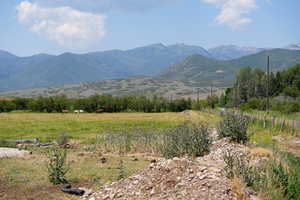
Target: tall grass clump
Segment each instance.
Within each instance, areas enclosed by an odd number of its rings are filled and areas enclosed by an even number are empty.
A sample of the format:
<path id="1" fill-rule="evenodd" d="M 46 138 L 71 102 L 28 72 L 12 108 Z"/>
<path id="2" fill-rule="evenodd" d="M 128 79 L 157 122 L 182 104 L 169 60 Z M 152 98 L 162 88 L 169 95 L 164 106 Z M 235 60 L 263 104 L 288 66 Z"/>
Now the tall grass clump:
<path id="1" fill-rule="evenodd" d="M 69 168 L 66 163 L 67 155 L 67 151 L 64 149 L 62 149 L 55 147 L 48 149 L 47 153 L 48 161 L 47 165 L 49 181 L 54 184 L 67 183 L 67 179 L 65 177 L 66 173 L 68 172 Z"/>
<path id="2" fill-rule="evenodd" d="M 64 145 L 66 145 L 69 141 L 69 135 L 66 133 L 60 133 L 56 139 L 57 144 L 61 146 Z"/>
<path id="3" fill-rule="evenodd" d="M 224 153 L 223 157 L 225 164 L 224 170 L 229 178 L 233 178 L 236 177 L 242 179 L 246 186 L 247 186 L 262 194 L 267 198 L 264 199 L 275 200 L 300 200 L 300 160 L 292 155 L 284 153 L 278 153 L 270 159 L 266 160 L 262 160 L 258 163 L 251 159 L 246 155 L 241 155 L 234 153 L 228 151 Z"/>
<path id="4" fill-rule="evenodd" d="M 162 155 L 166 158 L 180 157 L 186 155 L 195 157 L 198 156 L 203 156 L 210 151 L 211 139 L 209 136 L 209 130 L 207 124 L 191 124 L 185 123 L 187 124 L 180 125 L 174 128 L 169 129 L 165 131 L 162 135 L 160 146 L 160 151 Z"/>
<path id="5" fill-rule="evenodd" d="M 225 164 L 224 169 L 225 172 L 228 178 L 232 178 L 237 177 L 241 178 L 246 185 L 246 186 L 250 187 L 258 184 L 261 180 L 262 171 L 260 171 L 258 166 L 251 165 L 250 160 L 249 160 L 247 155 L 242 154 L 242 155 L 236 154 L 238 153 L 233 153 L 229 151 L 225 151 L 223 155 L 223 159 Z"/>
<path id="6" fill-rule="evenodd" d="M 245 144 L 248 140 L 247 132 L 249 125 L 249 120 L 246 116 L 230 113 L 226 113 L 228 114 L 225 114 L 223 119 L 220 123 L 218 127 L 218 134 L 220 138 L 222 138 L 229 137 L 232 141 Z"/>

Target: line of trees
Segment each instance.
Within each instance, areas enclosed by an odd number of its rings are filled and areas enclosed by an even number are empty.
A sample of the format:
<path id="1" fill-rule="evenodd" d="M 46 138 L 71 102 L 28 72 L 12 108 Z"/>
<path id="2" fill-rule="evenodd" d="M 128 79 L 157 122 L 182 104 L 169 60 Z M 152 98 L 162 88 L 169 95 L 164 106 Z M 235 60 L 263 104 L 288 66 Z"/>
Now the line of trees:
<path id="1" fill-rule="evenodd" d="M 265 110 L 267 107 L 267 99 L 268 93 L 271 99 L 270 108 L 274 110 L 285 112 L 300 112 L 300 64 L 298 64 L 285 70 L 276 72 L 277 73 L 271 72 L 269 78 L 269 92 L 267 92 L 268 79 L 267 74 L 263 71 L 259 69 L 253 69 L 249 67 L 243 68 L 238 72 L 236 77 L 236 81 L 233 87 L 226 90 L 224 95 L 221 96 L 220 99 L 225 106 L 230 107 L 239 107 L 244 110 L 249 109 L 254 109 Z"/>
<path id="2" fill-rule="evenodd" d="M 150 98 L 143 96 L 129 96 L 117 97 L 105 95 L 101 96 L 97 95 L 86 98 L 74 99 L 67 98 L 64 96 L 44 97 L 32 98 L 18 98 L 11 100 L 0 100 L 0 112 L 9 112 L 15 110 L 30 110 L 34 112 L 46 112 L 50 113 L 55 112 L 61 112 L 64 110 L 83 110 L 90 113 L 94 112 L 99 109 L 102 109 L 106 112 L 124 112 L 128 111 L 145 112 L 180 112 L 192 108 L 192 103 L 193 103 L 191 99 L 183 99 L 185 98 L 171 100 L 163 97 L 159 97 L 155 96 Z"/>

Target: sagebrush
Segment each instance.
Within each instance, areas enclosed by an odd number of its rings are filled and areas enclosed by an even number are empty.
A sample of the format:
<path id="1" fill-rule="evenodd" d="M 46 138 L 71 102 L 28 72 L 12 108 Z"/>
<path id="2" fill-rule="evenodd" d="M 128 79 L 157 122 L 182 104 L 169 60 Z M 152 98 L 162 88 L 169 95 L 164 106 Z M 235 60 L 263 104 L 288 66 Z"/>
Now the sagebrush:
<path id="1" fill-rule="evenodd" d="M 250 122 L 248 117 L 238 114 L 230 113 L 226 113 L 224 116 L 223 120 L 220 123 L 218 127 L 218 134 L 220 138 L 229 137 L 232 141 L 240 143 L 246 143 L 248 140 L 247 131 L 249 126 L 249 122 Z"/>

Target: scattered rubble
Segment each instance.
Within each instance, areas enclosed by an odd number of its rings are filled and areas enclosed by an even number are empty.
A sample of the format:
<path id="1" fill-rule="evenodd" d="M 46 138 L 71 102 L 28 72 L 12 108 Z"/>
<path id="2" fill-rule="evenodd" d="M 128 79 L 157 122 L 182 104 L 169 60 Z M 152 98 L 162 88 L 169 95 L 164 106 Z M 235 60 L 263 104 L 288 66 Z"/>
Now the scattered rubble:
<path id="1" fill-rule="evenodd" d="M 149 166 L 149 167 L 135 174 L 128 178 L 103 186 L 96 192 L 87 197 L 86 195 L 83 199 L 87 200 L 108 200 L 113 199 L 128 200 L 132 199 L 137 200 L 153 200 L 166 199 L 171 200 L 175 199 L 198 200 L 237 200 L 237 196 L 233 190 L 231 184 L 231 180 L 227 179 L 223 170 L 224 165 L 223 158 L 223 152 L 228 151 L 243 154 L 245 146 L 232 143 L 227 139 L 216 140 L 216 135 L 214 130 L 213 134 L 214 140 L 210 154 L 191 160 L 187 158 L 174 158 L 169 160 L 153 161 Z M 256 197 L 248 195 L 249 199 L 258 199 Z"/>

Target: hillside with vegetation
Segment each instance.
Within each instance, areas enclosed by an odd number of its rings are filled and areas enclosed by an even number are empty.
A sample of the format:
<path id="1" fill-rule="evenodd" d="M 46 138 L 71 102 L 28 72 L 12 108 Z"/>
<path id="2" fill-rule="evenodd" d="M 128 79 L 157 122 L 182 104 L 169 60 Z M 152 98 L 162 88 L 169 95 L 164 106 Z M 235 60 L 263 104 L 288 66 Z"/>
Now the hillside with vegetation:
<path id="1" fill-rule="evenodd" d="M 271 66 L 273 70 L 283 69 L 299 62 L 299 51 L 294 50 L 280 49 L 267 50 L 254 48 L 238 47 L 232 45 L 217 47 L 206 51 L 203 47 L 181 44 L 177 44 L 168 46 L 161 44 L 154 44 L 127 50 L 114 50 L 82 54 L 66 53 L 59 55 L 38 54 L 30 57 L 19 57 L 4 51 L 0 51 L 0 91 L 16 90 L 32 88 L 40 88 L 70 84 L 77 84 L 79 83 L 130 77 L 143 75 L 148 76 L 160 77 L 164 79 L 177 80 L 233 80 L 235 71 L 240 68 L 248 66 L 263 68 L 265 65 L 265 56 L 270 55 L 273 61 Z"/>
<path id="2" fill-rule="evenodd" d="M 40 54 L 28 57 L 19 57 L 4 51 L 0 51 L 0 91 L 53 86 L 78 83 L 120 78 L 125 78 L 130 76 L 143 75 L 153 75 L 162 71 L 168 67 L 194 54 L 199 54 L 209 56 L 209 53 L 201 47 L 180 44 L 168 46 L 161 44 L 155 44 L 128 50 L 114 50 L 82 54 L 66 53 L 57 56 L 51 55 Z"/>
<path id="3" fill-rule="evenodd" d="M 160 74 L 159 77 L 167 79 L 178 80 L 234 80 L 236 72 L 241 68 L 245 67 L 258 68 L 262 70 L 265 70 L 267 63 L 267 56 L 270 56 L 271 60 L 271 64 L 270 67 L 272 71 L 276 71 L 284 69 L 294 65 L 300 63 L 300 51 L 296 51 L 284 49 L 274 49 L 263 51 L 258 53 L 227 61 L 219 61 L 212 59 L 199 55 L 194 55 L 175 65 L 169 68 Z"/>
<path id="4" fill-rule="evenodd" d="M 212 83 L 213 87 L 212 89 L 214 93 L 218 93 L 228 87 L 232 86 L 233 81 L 203 81 L 199 80 L 191 81 L 164 80 L 141 76 L 139 77 L 135 77 L 124 79 L 105 80 L 88 83 L 76 84 L 45 88 L 39 88 L 16 91 L 0 92 L 0 97 L 34 97 L 45 96 L 43 97 L 62 95 L 72 98 L 82 98 L 97 95 L 111 95 L 115 96 L 138 95 L 142 95 L 151 96 L 156 95 L 168 98 L 179 98 L 186 97 L 196 98 L 199 93 L 200 98 L 205 98 L 210 93 Z"/>

